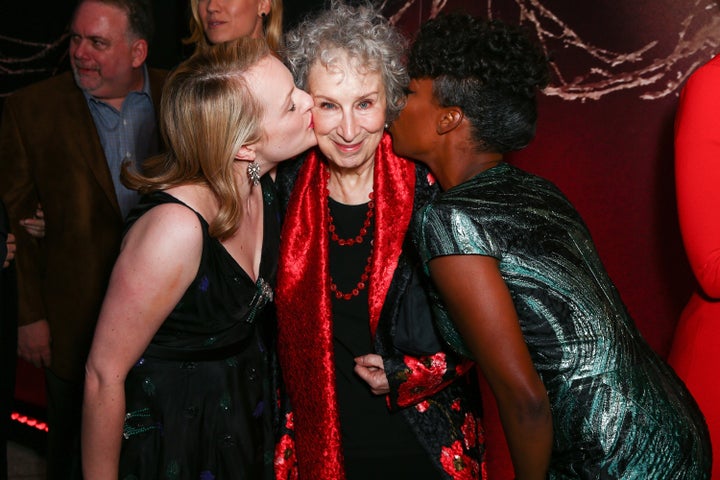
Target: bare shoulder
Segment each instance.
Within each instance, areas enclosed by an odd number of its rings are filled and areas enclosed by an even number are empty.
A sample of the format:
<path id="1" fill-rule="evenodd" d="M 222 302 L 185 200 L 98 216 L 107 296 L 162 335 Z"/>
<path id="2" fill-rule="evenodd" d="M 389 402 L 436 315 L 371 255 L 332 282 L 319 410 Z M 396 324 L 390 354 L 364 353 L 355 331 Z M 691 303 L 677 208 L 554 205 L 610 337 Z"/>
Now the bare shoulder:
<path id="1" fill-rule="evenodd" d="M 170 250 L 176 252 L 197 249 L 202 245 L 202 226 L 197 214 L 187 206 L 173 203 L 166 203 L 154 207 L 140 217 L 130 229 L 125 238 L 123 248 L 143 248 L 143 246 L 151 247 L 155 250 Z"/>

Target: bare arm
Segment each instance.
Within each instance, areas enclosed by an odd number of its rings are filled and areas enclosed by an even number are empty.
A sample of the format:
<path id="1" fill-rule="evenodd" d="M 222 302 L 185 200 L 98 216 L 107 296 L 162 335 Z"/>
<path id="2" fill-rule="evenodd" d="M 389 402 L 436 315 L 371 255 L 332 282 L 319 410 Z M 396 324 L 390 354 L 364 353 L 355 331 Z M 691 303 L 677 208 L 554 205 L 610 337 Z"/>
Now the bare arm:
<path id="1" fill-rule="evenodd" d="M 552 446 L 552 422 L 549 402 L 545 388 L 535 369 L 522 333 L 512 299 L 498 268 L 497 260 L 491 257 L 475 255 L 437 257 L 429 262 L 431 276 L 441 295 L 457 328 L 485 376 L 496 398 L 500 416 L 507 440 L 517 480 L 545 479 L 549 464 Z"/>
<path id="2" fill-rule="evenodd" d="M 196 274 L 202 250 L 202 235 L 199 221 L 193 212 L 183 206 L 167 204 L 156 207 L 143 216 L 129 231 L 113 271 L 101 311 L 86 368 L 82 429 L 82 445 L 83 471 L 85 478 L 100 479 L 117 479 L 119 459 L 125 412 L 124 382 L 128 372 L 147 347 L 157 330 L 185 292 Z"/>

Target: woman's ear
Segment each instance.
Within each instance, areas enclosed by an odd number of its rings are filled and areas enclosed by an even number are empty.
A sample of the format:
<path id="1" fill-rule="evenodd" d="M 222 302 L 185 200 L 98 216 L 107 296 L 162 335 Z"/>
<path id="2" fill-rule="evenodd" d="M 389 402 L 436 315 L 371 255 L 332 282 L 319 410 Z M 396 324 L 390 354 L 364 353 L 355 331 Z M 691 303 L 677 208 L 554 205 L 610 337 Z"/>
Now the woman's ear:
<path id="1" fill-rule="evenodd" d="M 271 8 L 271 0 L 261 0 L 258 4 L 258 15 L 261 16 L 265 16 L 270 14 Z"/>
<path id="2" fill-rule="evenodd" d="M 256 157 L 256 153 L 254 149 L 248 147 L 248 146 L 242 145 L 234 157 L 236 160 L 247 161 L 251 162 L 254 161 Z"/>
<path id="3" fill-rule="evenodd" d="M 436 127 L 436 131 L 440 136 L 447 133 L 458 127 L 461 123 L 464 116 L 462 110 L 458 107 L 451 106 L 443 109 Z"/>

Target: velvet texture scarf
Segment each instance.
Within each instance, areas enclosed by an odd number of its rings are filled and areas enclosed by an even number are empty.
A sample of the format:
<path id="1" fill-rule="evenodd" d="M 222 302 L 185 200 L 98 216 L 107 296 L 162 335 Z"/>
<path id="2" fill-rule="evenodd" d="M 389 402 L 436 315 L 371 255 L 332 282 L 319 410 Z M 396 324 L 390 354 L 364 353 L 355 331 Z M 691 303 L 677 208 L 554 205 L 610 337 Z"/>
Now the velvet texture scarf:
<path id="1" fill-rule="evenodd" d="M 328 252 L 328 202 L 326 188 L 327 160 L 314 148 L 300 169 L 288 206 L 283 228 L 278 283 L 276 291 L 279 335 L 278 350 L 286 386 L 293 406 L 296 449 L 300 479 L 345 479 L 336 393 Z M 374 338 L 382 307 L 395 270 L 412 213 L 415 182 L 415 167 L 413 163 L 393 154 L 390 136 L 385 133 L 376 151 L 374 169 L 375 225 L 370 280 L 368 287 L 370 330 Z"/>

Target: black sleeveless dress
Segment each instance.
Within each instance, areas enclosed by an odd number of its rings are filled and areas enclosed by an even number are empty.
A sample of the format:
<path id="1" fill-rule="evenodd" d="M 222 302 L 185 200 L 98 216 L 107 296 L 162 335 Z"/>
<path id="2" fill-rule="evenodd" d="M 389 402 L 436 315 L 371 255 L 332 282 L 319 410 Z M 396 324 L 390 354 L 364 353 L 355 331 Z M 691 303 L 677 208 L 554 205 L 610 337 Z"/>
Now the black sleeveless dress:
<path id="1" fill-rule="evenodd" d="M 272 479 L 272 456 L 274 445 L 272 419 L 274 382 L 270 364 L 272 356 L 270 331 L 274 317 L 270 311 L 279 250 L 279 216 L 270 178 L 263 178 L 264 206 L 264 240 L 259 279 L 255 283 L 229 254 L 218 240 L 209 236 L 207 222 L 198 214 L 203 232 L 203 251 L 196 277 L 178 304 L 157 332 L 147 350 L 129 373 L 126 382 L 126 415 L 119 479 Z M 128 218 L 128 228 L 143 214 L 155 206 L 165 203 L 183 203 L 166 193 L 156 192 L 145 196 Z"/>

